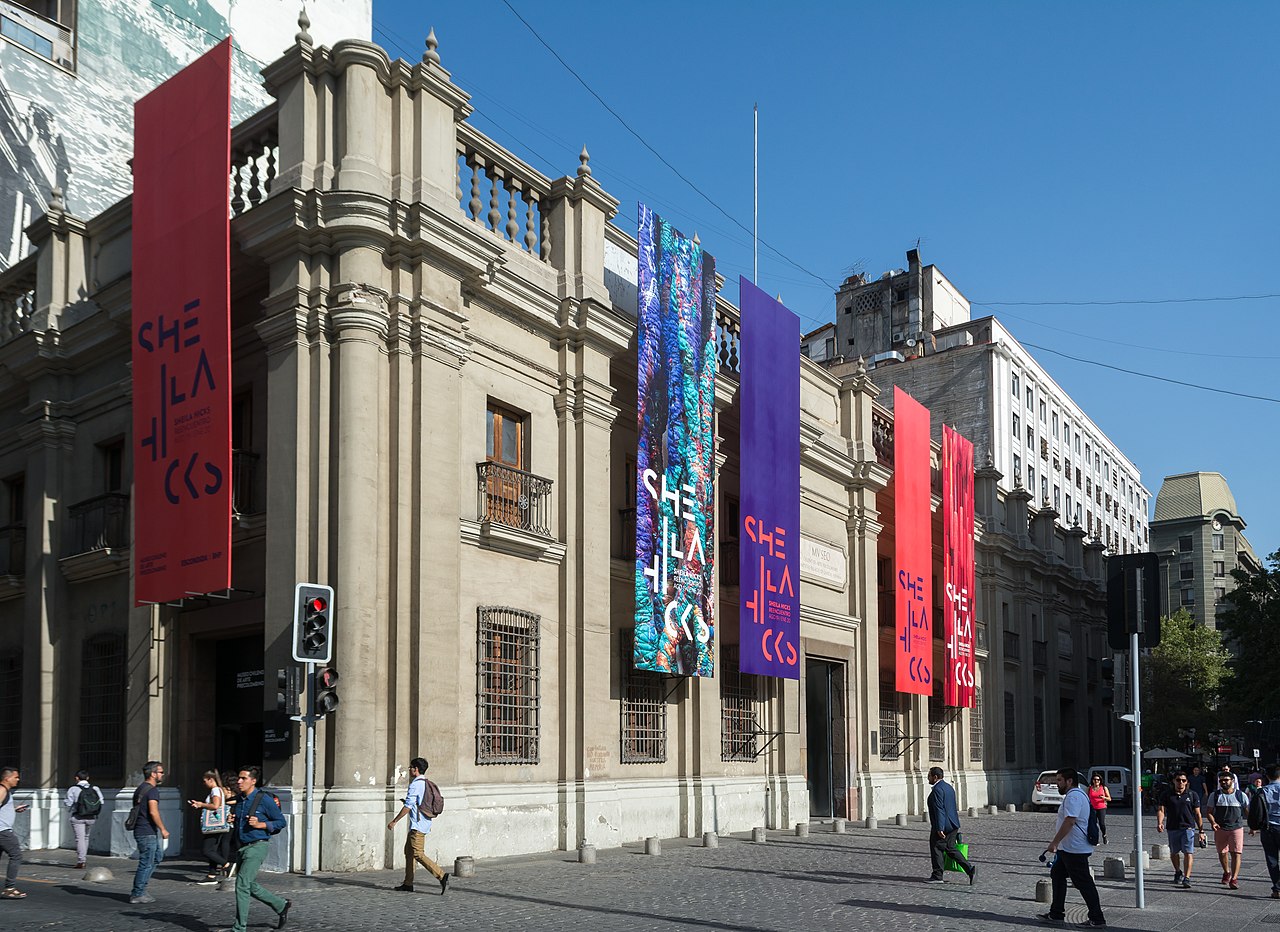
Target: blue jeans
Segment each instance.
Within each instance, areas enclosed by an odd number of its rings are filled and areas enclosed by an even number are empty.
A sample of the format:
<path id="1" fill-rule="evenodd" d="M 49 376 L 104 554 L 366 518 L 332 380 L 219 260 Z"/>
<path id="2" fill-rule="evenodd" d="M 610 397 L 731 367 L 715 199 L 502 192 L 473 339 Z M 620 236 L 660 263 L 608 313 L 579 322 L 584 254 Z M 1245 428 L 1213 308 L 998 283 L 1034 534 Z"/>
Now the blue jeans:
<path id="1" fill-rule="evenodd" d="M 145 895 L 148 883 L 153 873 L 160 862 L 162 853 L 160 836 L 156 834 L 149 835 L 134 835 L 138 850 L 138 863 L 130 896 L 137 897 Z"/>

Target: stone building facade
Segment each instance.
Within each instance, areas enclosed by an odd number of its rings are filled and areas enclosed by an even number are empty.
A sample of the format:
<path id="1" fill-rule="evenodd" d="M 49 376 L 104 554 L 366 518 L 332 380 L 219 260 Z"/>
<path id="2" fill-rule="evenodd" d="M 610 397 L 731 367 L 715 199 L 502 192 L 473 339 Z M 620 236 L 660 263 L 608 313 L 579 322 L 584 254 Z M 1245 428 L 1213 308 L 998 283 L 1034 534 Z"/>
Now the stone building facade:
<path id="1" fill-rule="evenodd" d="M 965 805 L 1026 800 L 1034 773 L 1074 739 L 1078 761 L 1110 752 L 1086 713 L 1091 686 L 1085 666 L 1102 621 L 1099 554 L 988 468 L 978 475 L 981 706 L 967 711 L 889 692 L 892 636 L 885 603 L 891 564 L 892 417 L 864 367 L 841 374 L 801 362 L 801 629 L 805 671 L 800 683 L 743 675 L 736 670 L 737 310 L 721 299 L 716 310 L 721 367 L 717 390 L 719 549 L 717 676 L 709 679 L 664 679 L 632 670 L 626 658 L 633 612 L 635 395 L 634 242 L 609 222 L 619 206 L 593 175 L 586 152 L 573 175 L 549 179 L 469 125 L 469 98 L 442 65 L 433 41 L 420 63 L 392 62 L 378 46 L 357 39 L 319 47 L 302 34 L 262 75 L 274 103 L 232 132 L 233 588 L 164 606 L 133 607 L 130 542 L 137 515 L 131 493 L 129 200 L 86 220 L 57 208 L 27 228 L 36 256 L 0 276 L 0 631 L 0 757 L 18 760 L 34 807 L 20 828 L 34 848 L 70 842 L 59 793 L 83 766 L 115 801 L 95 830 L 94 849 L 129 850 L 121 820 L 145 759 L 168 762 L 163 806 L 191 843 L 196 826 L 181 809 L 207 766 L 234 767 L 269 750 L 264 773 L 292 815 L 272 854 L 276 867 L 301 866 L 303 755 L 275 698 L 278 672 L 290 667 L 293 585 L 302 579 L 333 584 L 340 708 L 318 729 L 318 866 L 336 871 L 387 867 L 403 856 L 384 826 L 405 788 L 409 758 L 424 755 L 450 803 L 429 839 L 434 856 L 491 856 L 796 823 L 813 816 L 878 817 L 922 810 L 927 766 L 938 761 L 953 772 Z"/>

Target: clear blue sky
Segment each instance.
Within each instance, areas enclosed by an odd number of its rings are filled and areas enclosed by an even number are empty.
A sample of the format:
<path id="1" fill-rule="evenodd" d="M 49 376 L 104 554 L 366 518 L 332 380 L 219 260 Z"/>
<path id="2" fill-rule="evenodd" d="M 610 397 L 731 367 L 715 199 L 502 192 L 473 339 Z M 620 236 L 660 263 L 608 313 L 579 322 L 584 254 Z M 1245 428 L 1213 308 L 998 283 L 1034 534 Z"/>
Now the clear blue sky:
<path id="1" fill-rule="evenodd" d="M 1279 293 L 1280 75 L 1273 37 L 1280 33 L 1280 3 L 850 3 L 654 2 L 623 4 L 510 0 L 517 10 L 644 139 L 749 231 L 752 211 L 752 104 L 760 104 L 760 210 L 762 239 L 808 271 L 799 270 L 761 245 L 760 284 L 801 314 L 806 330 L 832 318 L 834 285 L 856 266 L 873 274 L 903 265 L 914 243 L 975 303 L 974 316 L 995 310 L 1021 341 L 1098 362 L 1254 395 L 1280 397 L 1277 299 L 1073 307 L 1065 302 L 1162 300 Z M 501 0 L 429 5 L 415 0 L 374 0 L 374 39 L 395 55 L 416 60 L 433 25 L 444 65 L 473 97 L 476 125 L 552 177 L 572 173 L 585 142 L 596 178 L 623 202 L 616 223 L 633 232 L 638 198 L 703 239 L 736 300 L 737 274 L 751 274 L 751 238 L 651 154 L 546 50 Z M 1280 549 L 1280 499 L 1270 488 L 1280 455 L 1280 404 L 1231 397 L 1144 379 L 1034 350 L 1041 363 L 1138 465 L 1153 500 L 1164 475 L 1203 468 L 1225 474 L 1259 555 Z"/>

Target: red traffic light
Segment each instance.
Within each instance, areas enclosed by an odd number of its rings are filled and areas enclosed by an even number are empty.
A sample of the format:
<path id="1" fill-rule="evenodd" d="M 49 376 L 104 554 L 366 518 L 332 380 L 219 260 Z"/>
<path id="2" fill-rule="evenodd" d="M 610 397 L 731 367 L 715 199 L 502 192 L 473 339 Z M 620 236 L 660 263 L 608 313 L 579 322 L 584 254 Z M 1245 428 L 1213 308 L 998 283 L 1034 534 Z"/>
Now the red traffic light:
<path id="1" fill-rule="evenodd" d="M 332 668 L 325 668 L 316 673 L 316 679 L 318 687 L 322 689 L 331 689 L 335 687 L 340 678 L 338 672 Z"/>
<path id="2" fill-rule="evenodd" d="M 327 602 L 323 598 L 317 597 L 313 597 L 307 601 L 307 608 L 310 612 L 317 613 L 323 612 L 327 606 Z"/>

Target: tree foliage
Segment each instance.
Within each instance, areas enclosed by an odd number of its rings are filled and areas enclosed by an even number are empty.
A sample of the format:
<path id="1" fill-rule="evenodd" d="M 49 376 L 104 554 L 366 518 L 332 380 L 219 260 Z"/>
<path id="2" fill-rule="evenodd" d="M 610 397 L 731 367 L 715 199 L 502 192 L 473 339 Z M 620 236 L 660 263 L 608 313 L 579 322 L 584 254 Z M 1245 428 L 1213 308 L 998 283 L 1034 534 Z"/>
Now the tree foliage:
<path id="1" fill-rule="evenodd" d="M 1143 664 L 1143 736 L 1145 745 L 1178 747 L 1187 743 L 1179 735 L 1179 730 L 1195 729 L 1198 736 L 1204 736 L 1220 727 L 1220 698 L 1229 674 L 1229 653 L 1223 645 L 1220 632 L 1197 623 L 1185 609 L 1179 609 L 1175 614 L 1161 621 L 1160 645 L 1150 651 Z"/>
<path id="2" fill-rule="evenodd" d="M 1280 550 L 1267 557 L 1261 573 L 1250 574 L 1238 569 L 1231 571 L 1238 585 L 1228 596 L 1231 607 L 1229 611 L 1219 613 L 1218 625 L 1233 653 L 1230 663 L 1231 681 L 1224 697 L 1225 710 L 1236 727 L 1249 720 L 1271 720 L 1280 718 L 1280 687 L 1277 683 L 1276 672 L 1280 667 Z"/>

